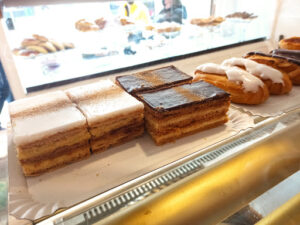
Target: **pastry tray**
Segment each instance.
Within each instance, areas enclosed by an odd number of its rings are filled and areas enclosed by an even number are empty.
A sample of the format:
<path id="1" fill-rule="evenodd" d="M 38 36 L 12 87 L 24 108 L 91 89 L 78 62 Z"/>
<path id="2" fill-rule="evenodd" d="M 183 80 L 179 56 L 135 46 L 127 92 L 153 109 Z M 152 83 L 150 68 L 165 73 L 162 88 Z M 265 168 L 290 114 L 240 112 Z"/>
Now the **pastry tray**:
<path id="1" fill-rule="evenodd" d="M 229 122 L 224 125 L 208 130 L 180 139 L 175 142 L 161 146 L 156 146 L 149 135 L 146 133 L 141 137 L 119 146 L 112 148 L 100 153 L 92 155 L 89 159 L 78 162 L 40 176 L 29 178 L 25 178 L 22 173 L 19 163 L 16 157 L 16 153 L 11 134 L 8 135 L 9 191 L 9 214 L 14 217 L 20 219 L 27 219 L 33 221 L 53 215 L 58 209 L 67 209 L 95 196 L 108 191 L 121 185 L 178 161 L 190 155 L 203 152 L 207 147 L 238 135 L 242 131 L 254 127 L 254 122 L 253 117 L 231 107 L 228 113 L 229 118 Z"/>
<path id="2" fill-rule="evenodd" d="M 300 86 L 294 86 L 289 94 L 281 95 L 271 95 L 268 100 L 264 103 L 259 105 L 244 105 L 232 104 L 236 107 L 243 110 L 243 111 L 248 112 L 255 116 L 267 117 L 274 116 L 278 116 L 286 112 L 288 112 L 297 108 L 299 108 L 300 104 Z"/>
<path id="3" fill-rule="evenodd" d="M 154 171 L 167 167 L 172 164 L 178 164 L 183 159 L 196 154 L 204 154 L 207 147 L 217 144 L 221 144 L 232 138 L 238 138 L 243 131 L 251 129 L 255 127 L 255 120 L 264 120 L 267 118 L 273 118 L 299 108 L 300 87 L 294 87 L 292 91 L 288 95 L 280 96 L 271 96 L 264 104 L 256 106 L 249 106 L 232 104 L 228 113 L 229 118 L 229 122 L 224 125 L 208 130 L 180 139 L 175 142 L 161 146 L 156 146 L 149 135 L 146 133 L 141 137 L 120 146 L 109 149 L 106 151 L 93 155 L 88 159 L 45 174 L 37 177 L 29 178 L 25 178 L 22 173 L 21 168 L 16 157 L 16 153 L 11 134 L 8 135 L 8 140 L 9 206 L 9 214 L 18 219 L 27 219 L 33 221 L 39 220 L 42 218 L 51 216 L 60 209 L 67 209 L 101 194 L 108 193 L 109 190 L 114 189 L 130 182 L 135 182 L 137 178 L 145 177 Z"/>

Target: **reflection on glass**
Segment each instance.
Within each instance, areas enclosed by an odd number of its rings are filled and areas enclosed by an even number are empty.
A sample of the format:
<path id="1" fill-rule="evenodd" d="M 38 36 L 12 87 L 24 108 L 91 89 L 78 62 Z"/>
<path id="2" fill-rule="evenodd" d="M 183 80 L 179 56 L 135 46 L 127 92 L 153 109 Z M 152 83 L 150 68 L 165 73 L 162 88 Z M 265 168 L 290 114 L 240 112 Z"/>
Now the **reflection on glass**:
<path id="1" fill-rule="evenodd" d="M 24 87 L 28 89 L 45 84 L 82 77 L 155 61 L 188 54 L 269 36 L 274 9 L 269 6 L 271 0 L 265 1 L 240 1 L 234 0 L 226 1 L 196 0 L 154 0 L 130 1 L 118 1 L 94 3 L 84 3 L 11 8 L 5 8 L 4 12 L 6 32 L 21 81 Z"/>

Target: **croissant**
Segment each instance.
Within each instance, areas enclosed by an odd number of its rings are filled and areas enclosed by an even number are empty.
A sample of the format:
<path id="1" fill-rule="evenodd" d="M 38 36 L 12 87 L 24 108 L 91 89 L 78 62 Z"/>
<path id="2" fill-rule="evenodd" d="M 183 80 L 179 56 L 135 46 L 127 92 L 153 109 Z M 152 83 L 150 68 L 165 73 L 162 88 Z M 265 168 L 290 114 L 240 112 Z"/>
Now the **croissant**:
<path id="1" fill-rule="evenodd" d="M 49 52 L 56 52 L 56 49 L 51 42 L 45 42 L 41 43 L 38 45 L 44 48 Z"/>
<path id="2" fill-rule="evenodd" d="M 44 47 L 40 46 L 33 45 L 31 46 L 27 46 L 26 49 L 29 50 L 44 54 L 47 54 L 48 52 Z"/>
<path id="3" fill-rule="evenodd" d="M 27 38 L 23 40 L 21 44 L 21 46 L 26 48 L 28 46 L 38 45 L 42 42 L 36 39 L 28 38 Z"/>

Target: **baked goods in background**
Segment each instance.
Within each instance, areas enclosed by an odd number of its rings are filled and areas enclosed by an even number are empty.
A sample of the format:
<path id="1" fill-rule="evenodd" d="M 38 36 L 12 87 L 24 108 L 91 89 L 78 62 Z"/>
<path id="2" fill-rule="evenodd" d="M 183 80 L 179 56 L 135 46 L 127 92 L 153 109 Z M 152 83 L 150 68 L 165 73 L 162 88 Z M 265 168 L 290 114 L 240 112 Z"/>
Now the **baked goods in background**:
<path id="1" fill-rule="evenodd" d="M 130 95 L 110 80 L 103 80 L 96 83 L 73 88 L 66 91 L 67 94 L 85 116 L 88 124 L 88 128 L 91 135 L 91 139 L 90 141 L 92 152 L 100 152 L 112 146 L 119 145 L 140 136 L 144 133 L 144 108 L 143 104 Z"/>
<path id="2" fill-rule="evenodd" d="M 295 59 L 283 56 L 277 54 L 278 51 L 272 51 L 271 54 L 267 54 L 259 52 L 250 52 L 244 56 L 244 57 L 255 61 L 259 63 L 265 64 L 272 67 L 277 69 L 283 73 L 288 75 L 293 85 L 300 85 L 300 61 Z"/>
<path id="3" fill-rule="evenodd" d="M 97 26 L 98 24 L 98 26 L 100 30 L 104 28 L 107 22 L 102 16 L 101 18 L 99 18 L 94 21 Z"/>
<path id="4" fill-rule="evenodd" d="M 191 24 L 199 26 L 215 26 L 220 24 L 226 20 L 222 17 L 209 17 L 207 18 L 195 18 L 191 20 Z"/>
<path id="5" fill-rule="evenodd" d="M 248 19 L 254 19 L 258 17 L 252 13 L 249 13 L 245 11 L 243 12 L 237 12 L 227 15 L 226 18 L 233 18 Z"/>
<path id="6" fill-rule="evenodd" d="M 166 143 L 173 142 L 182 137 L 204 130 L 218 126 L 226 123 L 228 119 L 226 114 L 230 104 L 230 95 L 224 91 L 214 86 L 203 81 L 190 84 L 185 84 L 161 90 L 153 90 L 149 92 L 138 94 L 139 99 L 143 101 L 145 105 L 145 124 L 147 130 L 157 145 L 161 145 Z"/>
<path id="7" fill-rule="evenodd" d="M 90 22 L 84 19 L 82 19 L 78 20 L 75 24 L 75 28 L 80 31 L 84 32 L 95 31 L 102 30 L 105 26 L 107 21 L 102 17 L 97 19 L 93 22 Z"/>
<path id="8" fill-rule="evenodd" d="M 155 24 L 155 28 L 154 30 L 158 33 L 166 33 L 179 32 L 181 29 L 181 25 L 177 23 L 173 22 L 162 22 L 164 23 L 159 23 Z"/>
<path id="9" fill-rule="evenodd" d="M 131 18 L 127 17 L 121 17 L 123 18 L 119 18 L 121 19 L 119 20 L 121 25 L 123 26 L 135 24 L 133 20 Z"/>
<path id="10" fill-rule="evenodd" d="M 145 29 L 149 31 L 151 31 L 155 30 L 155 29 L 154 25 L 149 25 L 145 26 Z"/>
<path id="11" fill-rule="evenodd" d="M 143 92 L 151 90 L 164 88 L 191 82 L 192 81 L 192 77 L 184 73 L 173 66 L 169 66 L 146 71 L 144 71 L 129 75 L 119 76 L 116 77 L 116 83 L 129 93 L 133 95 Z"/>
<path id="12" fill-rule="evenodd" d="M 270 93 L 271 94 L 277 95 L 286 94 L 290 92 L 292 88 L 292 83 L 287 73 L 285 73 L 273 68 L 272 65 L 265 65 L 264 61 L 254 58 L 249 57 L 249 59 L 241 58 L 235 58 L 235 57 L 223 61 L 222 65 L 225 66 L 237 66 L 243 69 L 261 79 L 267 86 Z"/>
<path id="13" fill-rule="evenodd" d="M 25 56 L 29 56 L 41 54 L 45 54 L 52 53 L 60 51 L 67 49 L 71 49 L 74 48 L 74 44 L 65 42 L 66 43 L 59 42 L 53 39 L 50 39 L 44 36 L 38 35 L 39 34 L 34 34 L 33 33 L 32 38 L 26 38 L 21 42 L 21 46 L 22 47 L 13 49 L 13 53 L 16 55 Z"/>
<path id="14" fill-rule="evenodd" d="M 258 78 L 244 70 L 240 68 L 236 67 L 228 67 L 212 63 L 206 63 L 198 66 L 195 72 L 193 82 L 203 80 L 220 88 L 231 94 L 231 101 L 235 103 L 255 105 L 253 104 L 260 104 L 266 101 L 269 96 L 269 92 L 267 86 Z"/>
<path id="15" fill-rule="evenodd" d="M 36 34 L 31 35 L 33 36 L 33 38 L 42 42 L 47 42 L 48 40 L 49 39 L 44 36 Z"/>
<path id="16" fill-rule="evenodd" d="M 299 37 L 293 36 L 295 37 L 292 37 L 280 40 L 279 43 L 279 48 L 283 49 L 294 50 L 300 50 L 300 37 Z"/>
<path id="17" fill-rule="evenodd" d="M 99 27 L 97 25 L 87 21 L 85 19 L 82 19 L 78 20 L 75 24 L 75 28 L 80 31 L 84 32 L 91 31 L 95 31 L 99 30 Z"/>
<path id="18" fill-rule="evenodd" d="M 16 146 L 17 156 L 25 176 L 35 176 L 40 174 L 63 166 L 70 163 L 86 158 L 90 155 L 90 149 L 89 144 L 90 134 L 88 133 L 86 119 L 70 100 L 65 93 L 61 91 L 49 93 L 15 101 L 9 104 L 9 110 L 13 132 L 14 142 Z"/>

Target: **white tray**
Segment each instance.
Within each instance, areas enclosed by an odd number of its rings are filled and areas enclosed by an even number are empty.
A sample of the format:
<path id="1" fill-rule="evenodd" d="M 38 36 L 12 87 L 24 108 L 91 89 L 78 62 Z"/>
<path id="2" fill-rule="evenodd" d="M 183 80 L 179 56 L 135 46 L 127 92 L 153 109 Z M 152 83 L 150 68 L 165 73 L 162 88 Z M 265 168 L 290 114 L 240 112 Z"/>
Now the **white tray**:
<path id="1" fill-rule="evenodd" d="M 293 110 L 300 107 L 300 86 L 293 86 L 293 87 L 292 91 L 288 94 L 284 95 L 277 95 L 279 96 L 274 95 L 270 96 L 268 100 L 264 103 L 260 105 L 247 105 L 233 104 L 234 106 L 243 110 L 246 112 L 250 112 L 252 115 L 265 117 L 274 116 L 278 116 L 282 114 Z"/>
<path id="2" fill-rule="evenodd" d="M 22 173 L 21 169 L 16 157 L 15 148 L 10 134 L 8 142 L 9 180 L 9 214 L 17 218 L 35 220 L 45 216 L 51 215 L 57 210 L 61 208 L 68 208 L 90 198 L 163 166 L 173 162 L 213 144 L 238 134 L 241 130 L 249 128 L 254 126 L 253 118 L 246 114 L 231 108 L 228 114 L 230 119 L 227 124 L 180 139 L 174 143 L 167 144 L 159 147 L 155 145 L 148 134 L 118 147 L 115 147 L 101 153 L 93 155 L 88 159 L 40 176 L 31 178 L 25 178 Z"/>

